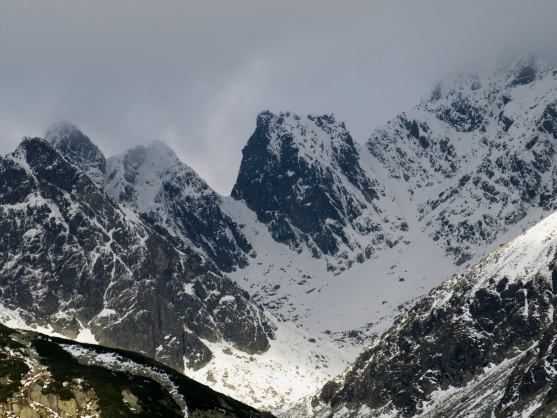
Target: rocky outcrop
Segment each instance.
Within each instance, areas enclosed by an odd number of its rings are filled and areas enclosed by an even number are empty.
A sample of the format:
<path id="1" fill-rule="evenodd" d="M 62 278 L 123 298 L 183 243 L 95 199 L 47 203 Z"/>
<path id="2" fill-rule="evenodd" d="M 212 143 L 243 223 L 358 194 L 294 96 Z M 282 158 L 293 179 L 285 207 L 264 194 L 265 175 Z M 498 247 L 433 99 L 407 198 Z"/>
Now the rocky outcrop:
<path id="1" fill-rule="evenodd" d="M 257 128 L 242 151 L 243 157 L 237 180 L 230 196 L 243 202 L 256 213 L 259 220 L 267 225 L 274 239 L 298 251 L 308 248 L 313 256 L 317 258 L 328 255 L 347 260 L 343 268 L 355 261 L 362 261 L 370 257 L 377 248 L 393 242 L 396 232 L 383 224 L 379 216 L 392 217 L 385 210 L 384 202 L 391 201 L 383 186 L 360 166 L 357 146 L 343 124 L 337 122 L 333 116 L 308 116 L 303 118 L 288 112 L 275 115 L 269 112 L 262 112 L 257 119 Z"/>
<path id="2" fill-rule="evenodd" d="M 74 125 L 63 122 L 54 125 L 47 130 L 45 139 L 107 192 L 117 202 L 137 212 L 147 215 L 150 221 L 167 229 L 170 234 L 195 247 L 214 262 L 223 272 L 247 265 L 251 246 L 241 231 L 239 225 L 224 211 L 221 197 L 215 192 L 188 166 L 179 160 L 172 150 L 161 141 L 154 141 L 148 147 L 138 146 L 122 154 L 111 157 L 107 160 L 95 144 Z"/>
<path id="3" fill-rule="evenodd" d="M 45 138 L 51 145 L 57 149 L 94 181 L 101 186 L 104 182 L 104 178 L 106 174 L 106 160 L 104 155 L 95 144 L 74 125 L 65 122 L 61 122 L 53 125 L 46 131 Z"/>
<path id="4" fill-rule="evenodd" d="M 462 264 L 473 258 L 524 219 L 539 220 L 543 211 L 555 210 L 557 194 L 557 166 L 555 158 L 555 107 L 557 103 L 557 73 L 545 63 L 529 56 L 491 68 L 464 72 L 445 78 L 412 110 L 399 116 L 373 133 L 366 145 L 372 155 L 388 176 L 400 185 L 398 199 L 406 202 L 417 215 L 420 226 L 457 264 Z"/>
<path id="5" fill-rule="evenodd" d="M 557 332 L 554 315 L 557 299 L 555 295 L 557 280 L 557 215 L 553 215 L 520 237 L 496 251 L 466 273 L 449 280 L 436 289 L 396 322 L 390 330 L 360 356 L 343 377 L 326 385 L 314 404 L 318 416 L 379 416 L 383 414 L 395 417 L 450 417 L 483 416 L 508 417 L 527 410 L 532 417 L 551 416 L 557 412 L 556 347 Z M 319 409 L 325 403 L 327 408 Z"/>
<path id="6" fill-rule="evenodd" d="M 105 188 L 115 201 L 125 206 L 148 216 L 151 221 L 166 228 L 172 235 L 195 247 L 212 260 L 220 269 L 227 271 L 247 265 L 248 255 L 252 249 L 237 223 L 224 211 L 221 197 L 215 192 L 188 166 L 180 161 L 171 149 L 160 141 L 154 141 L 148 147 L 139 146 L 130 150 L 123 154 L 114 156 L 108 159 L 108 168 L 105 179 Z"/>
<path id="7" fill-rule="evenodd" d="M 38 384 L 34 384 L 23 387 L 23 392 L 10 399 L 4 406 L 0 406 L 0 411 L 15 417 L 24 418 L 41 418 L 50 417 L 77 418 L 86 416 L 95 417 L 101 417 L 96 400 L 95 395 L 93 391 L 87 391 L 82 388 L 71 390 L 73 397 L 68 400 L 62 400 L 58 395 L 52 394 L 44 395 L 42 386 Z"/>
<path id="8" fill-rule="evenodd" d="M 143 352 L 177 368 L 201 366 L 211 360 L 211 352 L 199 338 L 215 341 L 223 339 L 250 353 L 266 351 L 273 336 L 272 325 L 266 318 L 261 307 L 251 301 L 248 294 L 231 281 L 221 276 L 211 263 L 206 263 L 196 252 L 149 226 L 132 214 L 126 214 L 90 178 L 64 158 L 43 139 L 25 139 L 15 153 L 9 155 L 0 162 L 0 230 L 5 239 L 0 244 L 0 289 L 4 306 L 17 312 L 26 322 L 52 326 L 60 333 L 73 337 L 88 327 L 99 341 L 109 345 Z"/>

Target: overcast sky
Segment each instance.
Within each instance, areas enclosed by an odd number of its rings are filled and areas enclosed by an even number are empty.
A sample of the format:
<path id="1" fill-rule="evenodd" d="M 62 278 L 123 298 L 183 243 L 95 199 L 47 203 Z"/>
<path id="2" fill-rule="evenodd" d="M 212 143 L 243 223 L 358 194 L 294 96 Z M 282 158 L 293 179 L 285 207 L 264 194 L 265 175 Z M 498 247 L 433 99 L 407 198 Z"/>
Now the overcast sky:
<path id="1" fill-rule="evenodd" d="M 345 123 L 355 140 L 364 143 L 374 129 L 418 102 L 440 76 L 462 65 L 501 53 L 529 51 L 557 67 L 557 0 L 337 0 L 224 0 L 128 1 L 20 0 L 0 2 L 0 155 L 14 151 L 23 136 L 42 136 L 51 124 L 64 120 L 74 123 L 108 156 L 156 139 L 163 140 L 221 194 L 229 195 L 241 161 L 241 150 L 254 130 L 257 113 L 263 110 L 296 112 L 302 115 L 332 113 Z"/>

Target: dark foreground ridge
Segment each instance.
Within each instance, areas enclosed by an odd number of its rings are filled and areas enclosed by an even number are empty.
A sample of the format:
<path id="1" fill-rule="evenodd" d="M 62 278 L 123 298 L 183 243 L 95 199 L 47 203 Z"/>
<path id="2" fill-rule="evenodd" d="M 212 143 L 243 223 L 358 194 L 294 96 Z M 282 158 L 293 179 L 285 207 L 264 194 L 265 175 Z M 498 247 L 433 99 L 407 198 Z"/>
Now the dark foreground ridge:
<path id="1" fill-rule="evenodd" d="M 165 417 L 206 417 L 271 418 L 272 414 L 259 411 L 205 386 L 148 357 L 127 351 L 80 343 L 58 338 L 48 337 L 35 332 L 14 330 L 0 324 L 0 387 L 0 416 L 47 417 L 67 416 L 78 417 Z"/>

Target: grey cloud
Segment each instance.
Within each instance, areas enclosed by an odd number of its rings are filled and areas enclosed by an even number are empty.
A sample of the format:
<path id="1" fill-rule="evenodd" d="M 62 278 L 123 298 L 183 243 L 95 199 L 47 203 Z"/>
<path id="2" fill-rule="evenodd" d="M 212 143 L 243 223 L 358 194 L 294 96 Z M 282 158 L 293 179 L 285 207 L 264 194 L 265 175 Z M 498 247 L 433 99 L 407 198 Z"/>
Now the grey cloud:
<path id="1" fill-rule="evenodd" d="M 465 63 L 515 51 L 530 51 L 556 66 L 557 4 L 554 0 L 484 0 L 454 1 L 450 0 L 346 1 L 323 0 L 268 2 L 249 0 L 225 1 L 122 1 L 72 2 L 68 0 L 22 1 L 0 4 L 0 153 L 12 152 L 23 135 L 42 135 L 50 124 L 65 119 L 79 126 L 108 156 L 154 139 L 162 139 L 221 193 L 229 193 L 241 160 L 241 150 L 254 128 L 257 112 L 289 110 L 300 113 L 334 113 L 351 131 L 355 138 L 363 143 L 374 128 L 416 103 L 439 77 Z"/>

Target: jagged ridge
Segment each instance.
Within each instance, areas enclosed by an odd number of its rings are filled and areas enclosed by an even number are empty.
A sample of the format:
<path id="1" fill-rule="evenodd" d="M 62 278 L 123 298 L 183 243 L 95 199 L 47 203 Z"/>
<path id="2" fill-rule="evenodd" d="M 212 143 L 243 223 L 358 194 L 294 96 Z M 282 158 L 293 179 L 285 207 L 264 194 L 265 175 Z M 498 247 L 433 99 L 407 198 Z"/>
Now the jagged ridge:
<path id="1" fill-rule="evenodd" d="M 380 247 L 390 245 L 397 239 L 396 228 L 385 224 L 379 217 L 391 218 L 396 226 L 396 218 L 386 211 L 385 203 L 391 200 L 384 187 L 373 177 L 373 173 L 365 172 L 360 165 L 358 148 L 342 122 L 338 123 L 333 116 L 308 116 L 304 118 L 288 112 L 275 115 L 269 112 L 263 112 L 258 116 L 256 129 L 243 150 L 243 157 L 237 180 L 230 196 L 243 202 L 256 213 L 259 220 L 267 225 L 274 239 L 288 245 L 296 251 L 302 251 L 305 245 L 311 252 L 312 256 L 318 258 L 327 255 L 346 260 L 341 270 L 357 261 L 362 262 L 370 257 Z"/>
<path id="2" fill-rule="evenodd" d="M 154 141 L 147 147 L 140 146 L 108 159 L 108 168 L 105 180 L 106 184 L 105 188 L 117 202 L 145 214 L 156 223 L 164 227 L 172 234 L 200 249 L 205 254 L 223 270 L 227 271 L 247 265 L 247 254 L 252 250 L 251 246 L 235 221 L 223 211 L 221 197 L 215 192 L 188 166 L 180 161 L 173 151 L 160 141 Z"/>
<path id="3" fill-rule="evenodd" d="M 554 343 L 557 337 L 554 315 L 557 298 L 554 293 L 557 283 L 557 214 L 554 214 L 512 242 L 496 251 L 466 273 L 449 280 L 434 290 L 406 314 L 376 343 L 362 354 L 342 379 L 328 383 L 321 392 L 319 401 L 328 403 L 336 416 L 348 416 L 351 410 L 370 417 L 384 414 L 395 417 L 425 416 L 442 417 L 450 412 L 450 417 L 465 417 L 472 413 L 483 416 L 508 417 L 519 411 L 530 410 L 532 416 L 546 416 L 557 411 L 557 386 L 554 377 L 556 373 L 557 348 Z M 509 370 L 497 372 L 498 378 L 487 387 L 481 387 L 482 380 L 490 380 L 496 368 Z M 459 390 L 468 386 L 483 392 L 466 391 L 466 396 L 459 396 Z"/>
<path id="4" fill-rule="evenodd" d="M 250 300 L 249 295 L 228 279 L 224 278 L 208 263 L 192 250 L 159 234 L 131 213 L 127 215 L 91 180 L 63 157 L 45 141 L 40 139 L 25 139 L 16 151 L 0 161 L 0 229 L 6 238 L 0 244 L 0 286 L 4 306 L 18 312 L 26 322 L 53 326 L 56 331 L 74 337 L 85 328 L 89 328 L 100 342 L 110 345 L 140 351 L 177 368 L 200 366 L 211 360 L 211 352 L 200 339 L 216 340 L 223 339 L 248 352 L 266 351 L 273 336 L 272 325 L 265 317 L 262 309 Z"/>
<path id="5" fill-rule="evenodd" d="M 148 147 L 139 146 L 119 155 L 111 157 L 107 160 L 100 150 L 74 125 L 63 122 L 54 125 L 46 131 L 45 138 L 67 158 L 107 191 L 115 201 L 133 210 L 147 215 L 151 221 L 167 229 L 171 234 L 196 247 L 213 261 L 223 272 L 247 265 L 247 255 L 251 250 L 251 246 L 234 220 L 223 211 L 221 197 L 215 192 L 188 166 L 180 161 L 173 151 L 160 141 L 154 141 Z"/>
<path id="6" fill-rule="evenodd" d="M 557 72 L 541 61 L 527 55 L 511 63 L 488 69 L 462 73 L 439 82 L 428 97 L 410 112 L 404 113 L 373 134 L 367 143 L 367 148 L 388 174 L 400 184 L 397 199 L 409 202 L 420 223 L 420 228 L 436 241 L 458 265 L 471 260 L 521 220 L 530 217 L 538 221 L 543 211 L 554 210 L 556 206 L 557 176 L 554 141 L 557 136 Z"/>

